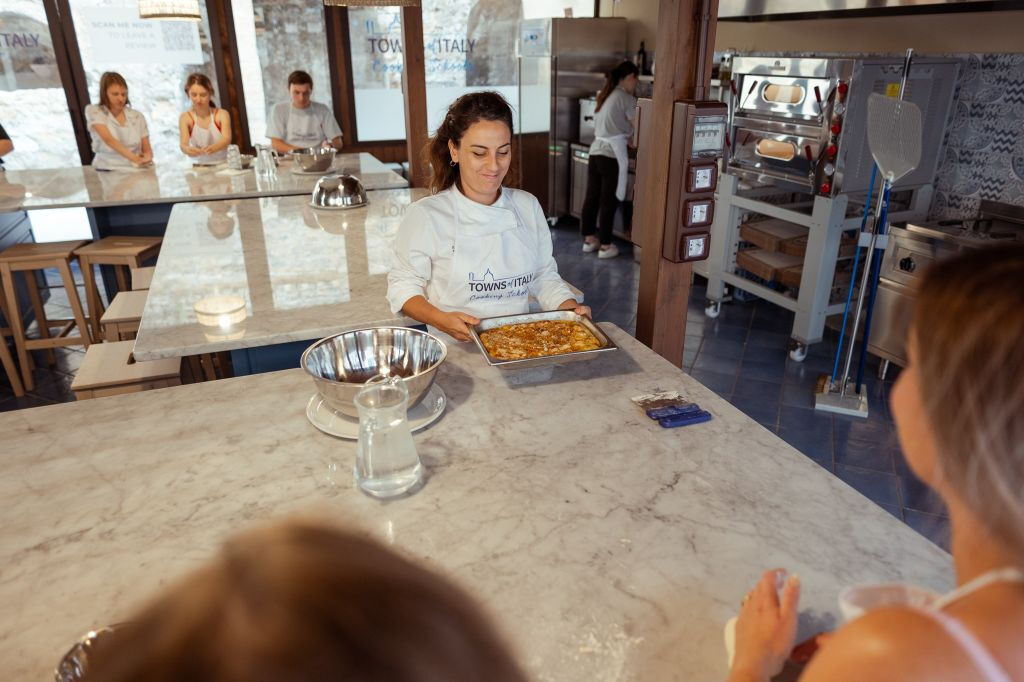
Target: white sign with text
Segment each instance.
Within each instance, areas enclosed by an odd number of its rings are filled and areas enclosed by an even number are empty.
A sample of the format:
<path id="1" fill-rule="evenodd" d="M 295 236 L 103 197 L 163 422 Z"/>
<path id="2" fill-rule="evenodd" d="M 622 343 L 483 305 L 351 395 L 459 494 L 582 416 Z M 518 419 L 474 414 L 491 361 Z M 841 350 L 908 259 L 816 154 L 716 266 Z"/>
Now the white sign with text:
<path id="1" fill-rule="evenodd" d="M 79 29 L 89 36 L 92 57 L 100 66 L 115 66 L 126 63 L 204 64 L 197 22 L 191 21 L 171 21 L 140 19 L 136 8 L 101 7 L 84 7 L 79 10 L 81 16 L 85 18 L 85 25 Z"/>

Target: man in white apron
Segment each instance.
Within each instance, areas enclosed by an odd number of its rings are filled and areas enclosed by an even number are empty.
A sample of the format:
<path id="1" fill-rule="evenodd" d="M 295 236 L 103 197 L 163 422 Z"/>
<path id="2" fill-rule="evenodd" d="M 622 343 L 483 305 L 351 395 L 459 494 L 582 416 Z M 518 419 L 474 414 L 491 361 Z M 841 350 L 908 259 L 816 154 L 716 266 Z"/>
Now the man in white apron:
<path id="1" fill-rule="evenodd" d="M 342 147 L 342 131 L 331 109 L 324 104 L 310 100 L 313 86 L 311 75 L 303 71 L 294 71 L 289 75 L 288 82 L 290 101 L 276 104 L 271 110 L 268 121 L 267 134 L 275 151 L 282 154 L 311 147 L 330 146 L 340 151 Z"/>

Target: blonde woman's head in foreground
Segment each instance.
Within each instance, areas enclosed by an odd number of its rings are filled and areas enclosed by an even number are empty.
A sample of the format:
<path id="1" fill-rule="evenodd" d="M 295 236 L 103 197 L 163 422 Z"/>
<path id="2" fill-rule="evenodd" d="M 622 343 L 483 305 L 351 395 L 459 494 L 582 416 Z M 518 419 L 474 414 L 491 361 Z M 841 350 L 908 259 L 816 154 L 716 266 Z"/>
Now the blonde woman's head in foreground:
<path id="1" fill-rule="evenodd" d="M 973 251 L 929 268 L 920 286 L 908 345 L 911 361 L 894 388 L 892 402 L 902 449 L 915 472 L 946 499 L 963 505 L 1004 549 L 1017 557 L 1018 564 L 1024 565 L 1024 244 Z"/>
<path id="2" fill-rule="evenodd" d="M 177 680 L 196 682 L 285 682 L 339 680 L 407 682 L 487 680 L 517 682 L 525 679 L 489 623 L 469 597 L 452 584 L 371 540 L 312 522 L 292 521 L 249 532 L 228 541 L 216 558 L 169 590 L 98 646 L 87 679 L 91 682 L 159 682 Z"/>

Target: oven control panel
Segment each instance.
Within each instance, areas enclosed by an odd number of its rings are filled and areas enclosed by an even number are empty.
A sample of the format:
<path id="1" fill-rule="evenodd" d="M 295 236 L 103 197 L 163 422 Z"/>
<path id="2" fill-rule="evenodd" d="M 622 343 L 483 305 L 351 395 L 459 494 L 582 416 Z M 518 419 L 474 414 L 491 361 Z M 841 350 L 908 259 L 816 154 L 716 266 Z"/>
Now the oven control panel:
<path id="1" fill-rule="evenodd" d="M 727 107 L 719 101 L 680 101 L 675 103 L 671 157 L 674 164 L 669 176 L 669 200 L 662 257 L 675 262 L 693 261 L 707 258 L 714 212 L 714 193 L 717 187 L 720 160 L 724 153 L 727 132 Z"/>

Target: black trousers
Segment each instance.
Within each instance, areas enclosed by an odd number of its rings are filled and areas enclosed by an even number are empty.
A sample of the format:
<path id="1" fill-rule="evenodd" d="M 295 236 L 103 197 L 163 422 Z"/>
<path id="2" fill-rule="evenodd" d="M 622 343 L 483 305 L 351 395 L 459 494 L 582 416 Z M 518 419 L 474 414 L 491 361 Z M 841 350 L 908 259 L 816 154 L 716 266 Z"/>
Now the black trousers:
<path id="1" fill-rule="evenodd" d="M 582 210 L 581 231 L 584 237 L 598 233 L 600 244 L 605 245 L 611 244 L 614 219 L 619 202 L 615 195 L 618 179 L 618 160 L 611 157 L 592 155 L 589 158 L 587 190 Z"/>

